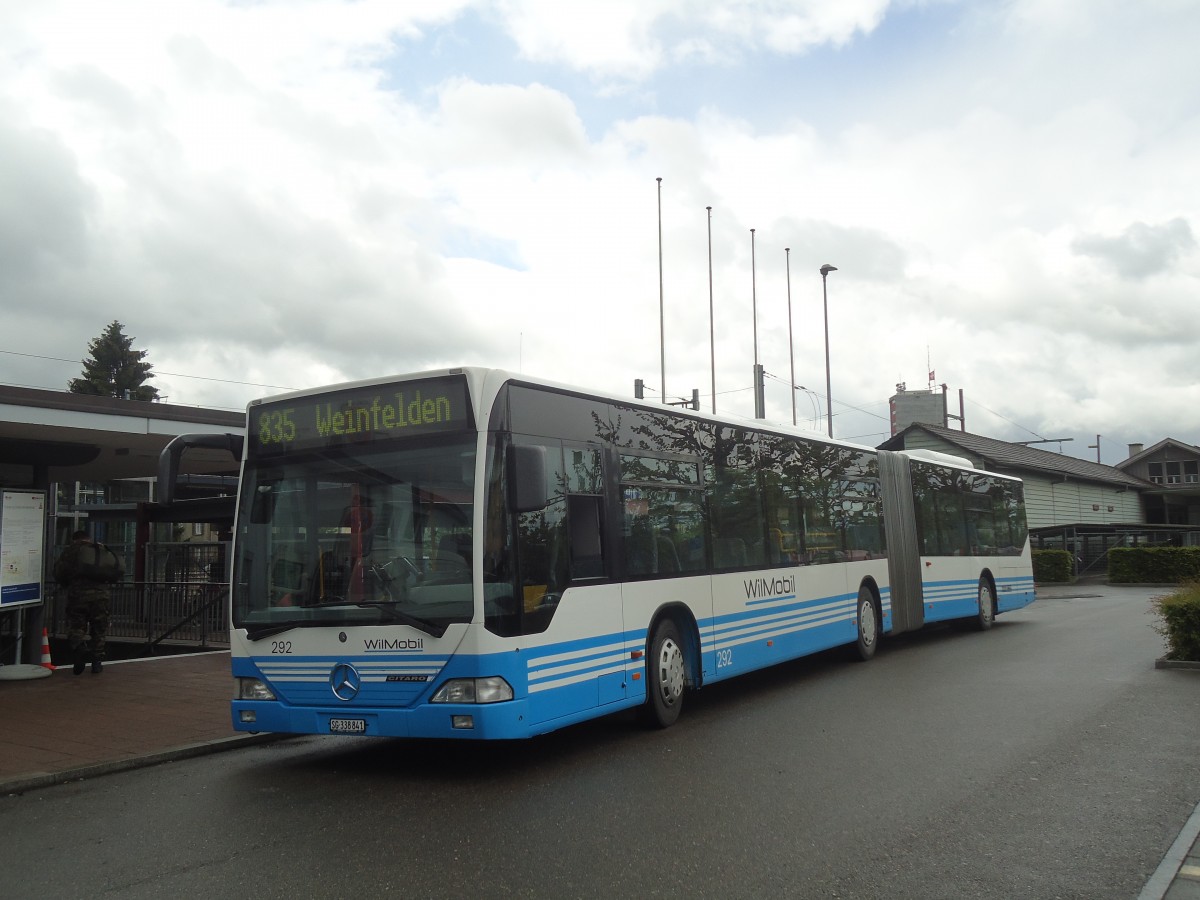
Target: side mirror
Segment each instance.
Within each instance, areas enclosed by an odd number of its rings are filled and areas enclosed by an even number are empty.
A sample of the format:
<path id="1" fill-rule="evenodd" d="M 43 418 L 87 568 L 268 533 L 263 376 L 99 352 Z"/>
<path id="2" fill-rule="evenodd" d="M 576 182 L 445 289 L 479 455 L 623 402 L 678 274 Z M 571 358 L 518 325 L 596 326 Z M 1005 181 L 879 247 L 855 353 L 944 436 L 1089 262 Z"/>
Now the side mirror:
<path id="1" fill-rule="evenodd" d="M 512 511 L 517 513 L 537 511 L 547 506 L 546 489 L 546 451 L 544 447 L 529 445 L 513 445 L 508 448 L 508 488 L 509 504 Z"/>

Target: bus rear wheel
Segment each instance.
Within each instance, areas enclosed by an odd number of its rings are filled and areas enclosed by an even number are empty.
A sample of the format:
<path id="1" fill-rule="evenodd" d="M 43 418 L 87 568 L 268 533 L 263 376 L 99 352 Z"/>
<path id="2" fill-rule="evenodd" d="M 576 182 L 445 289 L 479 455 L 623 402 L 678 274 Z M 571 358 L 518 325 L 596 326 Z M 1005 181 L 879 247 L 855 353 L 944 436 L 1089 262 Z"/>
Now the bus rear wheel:
<path id="1" fill-rule="evenodd" d="M 990 581 L 986 576 L 980 579 L 978 590 L 978 611 L 974 623 L 977 630 L 982 631 L 989 630 L 994 623 L 996 612 L 996 597 Z"/>
<path id="2" fill-rule="evenodd" d="M 878 646 L 880 631 L 880 621 L 873 593 L 869 587 L 865 584 L 860 587 L 858 596 L 856 621 L 857 629 L 856 649 L 860 659 L 864 661 L 870 660 L 875 654 Z"/>
<path id="3" fill-rule="evenodd" d="M 686 663 L 678 628 L 672 620 L 665 619 L 656 626 L 650 645 L 647 663 L 647 701 L 641 712 L 644 722 L 654 727 L 665 728 L 675 723 L 680 716 L 686 680 Z"/>

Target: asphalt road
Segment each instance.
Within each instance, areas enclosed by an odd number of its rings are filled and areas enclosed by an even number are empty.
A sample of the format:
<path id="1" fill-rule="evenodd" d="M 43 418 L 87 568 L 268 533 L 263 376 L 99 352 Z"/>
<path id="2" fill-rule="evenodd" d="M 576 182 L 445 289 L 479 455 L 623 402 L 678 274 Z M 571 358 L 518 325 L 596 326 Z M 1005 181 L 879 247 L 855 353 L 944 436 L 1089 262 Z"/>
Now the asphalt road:
<path id="1" fill-rule="evenodd" d="M 862 665 L 839 651 L 691 694 L 679 725 L 664 732 L 644 731 L 624 714 L 523 743 L 496 745 L 429 743 L 342 738 L 301 738 L 0 798 L 0 898 L 216 896 L 592 897 L 1135 898 L 1200 799 L 1200 675 L 1152 667 L 1163 648 L 1147 611 L 1151 590 L 1100 587 L 1077 599 L 1043 599 L 1029 609 L 1002 616 L 989 634 L 942 628 L 885 642 L 876 660 Z"/>

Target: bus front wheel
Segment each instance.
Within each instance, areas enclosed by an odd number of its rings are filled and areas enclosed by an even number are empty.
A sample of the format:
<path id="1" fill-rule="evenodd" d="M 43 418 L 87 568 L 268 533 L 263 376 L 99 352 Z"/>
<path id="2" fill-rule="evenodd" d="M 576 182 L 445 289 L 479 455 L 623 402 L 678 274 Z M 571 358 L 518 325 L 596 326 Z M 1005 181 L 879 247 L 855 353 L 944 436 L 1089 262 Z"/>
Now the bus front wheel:
<path id="1" fill-rule="evenodd" d="M 977 629 L 981 631 L 989 630 L 994 623 L 996 612 L 996 601 L 995 594 L 990 581 L 986 576 L 980 579 L 978 590 L 978 611 L 974 623 Z"/>
<path id="2" fill-rule="evenodd" d="M 878 645 L 880 633 L 880 621 L 873 593 L 869 587 L 865 584 L 860 587 L 857 603 L 857 631 L 856 648 L 859 658 L 864 661 L 870 660 L 875 654 Z"/>
<path id="3" fill-rule="evenodd" d="M 642 711 L 644 721 L 653 727 L 666 728 L 673 724 L 680 715 L 685 685 L 685 658 L 677 626 L 669 619 L 664 619 L 655 629 L 650 645 L 647 663 L 647 701 Z"/>

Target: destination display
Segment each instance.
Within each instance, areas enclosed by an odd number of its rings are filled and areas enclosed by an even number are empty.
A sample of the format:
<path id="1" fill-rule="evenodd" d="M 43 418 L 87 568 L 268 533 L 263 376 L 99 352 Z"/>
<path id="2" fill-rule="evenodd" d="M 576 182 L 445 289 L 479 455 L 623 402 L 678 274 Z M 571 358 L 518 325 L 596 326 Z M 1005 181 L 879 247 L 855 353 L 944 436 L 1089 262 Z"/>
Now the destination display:
<path id="1" fill-rule="evenodd" d="M 346 390 L 260 405 L 251 409 L 248 424 L 249 454 L 257 457 L 278 455 L 322 447 L 372 443 L 377 441 L 464 430 L 473 426 L 465 378 L 452 376 Z"/>

